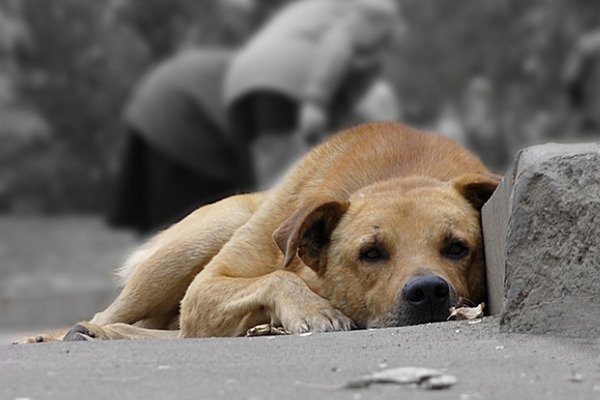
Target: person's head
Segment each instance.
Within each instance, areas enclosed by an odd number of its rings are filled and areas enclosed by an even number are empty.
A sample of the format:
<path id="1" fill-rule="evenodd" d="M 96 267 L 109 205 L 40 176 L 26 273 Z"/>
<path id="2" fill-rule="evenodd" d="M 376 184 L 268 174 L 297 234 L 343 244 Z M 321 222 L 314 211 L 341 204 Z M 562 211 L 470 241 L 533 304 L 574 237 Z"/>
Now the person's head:
<path id="1" fill-rule="evenodd" d="M 388 52 L 402 25 L 398 8 L 393 0 L 354 0 L 348 3 L 353 7 L 342 24 L 345 24 L 352 41 L 354 53 L 353 68 L 357 70 L 369 70 L 380 67 L 385 55 Z"/>
<path id="2" fill-rule="evenodd" d="M 358 47 L 363 48 L 370 48 L 384 46 L 390 42 L 395 35 L 395 30 L 401 25 L 400 12 L 396 3 L 394 0 L 354 0 L 354 6 L 352 11 L 349 16 L 355 36 L 355 42 Z"/>

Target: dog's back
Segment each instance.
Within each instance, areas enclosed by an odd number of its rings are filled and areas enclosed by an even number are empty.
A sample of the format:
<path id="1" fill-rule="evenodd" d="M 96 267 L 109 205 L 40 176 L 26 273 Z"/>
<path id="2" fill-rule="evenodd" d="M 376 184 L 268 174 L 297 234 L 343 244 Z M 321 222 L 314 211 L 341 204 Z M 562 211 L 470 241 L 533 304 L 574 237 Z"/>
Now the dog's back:
<path id="1" fill-rule="evenodd" d="M 312 151 L 297 165 L 274 191 L 270 198 L 279 204 L 289 207 L 298 207 L 297 203 L 313 196 L 320 197 L 327 195 L 335 198 L 346 199 L 353 193 L 376 182 L 407 176 L 426 176 L 442 181 L 447 181 L 467 173 L 487 175 L 491 174 L 490 170 L 475 156 L 453 141 L 443 136 L 414 129 L 400 123 L 381 122 L 362 125 L 340 132 Z M 290 214 L 291 209 L 283 214 Z M 274 207 L 269 203 L 268 208 Z"/>

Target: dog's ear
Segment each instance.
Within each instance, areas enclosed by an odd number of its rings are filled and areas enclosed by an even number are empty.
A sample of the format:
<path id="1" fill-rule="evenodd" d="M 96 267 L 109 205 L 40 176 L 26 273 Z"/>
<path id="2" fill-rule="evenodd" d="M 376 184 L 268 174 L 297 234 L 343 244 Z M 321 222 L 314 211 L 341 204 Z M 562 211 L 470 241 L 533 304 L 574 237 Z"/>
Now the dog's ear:
<path id="1" fill-rule="evenodd" d="M 501 176 L 492 174 L 487 175 L 475 174 L 464 174 L 452 180 L 452 184 L 456 190 L 472 204 L 474 208 L 480 211 L 483 206 L 491 196 L 498 186 L 502 178 Z"/>
<path id="2" fill-rule="evenodd" d="M 284 255 L 284 267 L 288 267 L 292 262 L 296 254 L 308 266 L 317 272 L 323 270 L 325 261 L 322 257 L 330 242 L 330 236 L 343 214 L 347 211 L 350 203 L 346 200 L 326 199 L 312 201 L 309 205 L 301 207 L 278 227 L 274 233 L 273 238 L 279 248 Z"/>

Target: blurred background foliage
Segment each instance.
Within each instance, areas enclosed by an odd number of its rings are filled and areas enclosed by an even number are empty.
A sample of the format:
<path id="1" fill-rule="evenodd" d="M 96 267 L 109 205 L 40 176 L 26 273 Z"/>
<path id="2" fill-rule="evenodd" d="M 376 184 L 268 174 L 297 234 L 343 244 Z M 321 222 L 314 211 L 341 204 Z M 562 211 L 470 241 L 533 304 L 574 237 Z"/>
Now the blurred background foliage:
<path id="1" fill-rule="evenodd" d="M 285 0 L 263 0 L 258 2 L 258 12 L 242 20 L 216 0 L 0 0 L 0 212 L 97 212 L 106 207 L 121 142 L 120 113 L 127 95 L 141 74 L 151 65 L 190 43 L 203 46 L 237 46 Z M 407 24 L 396 45 L 387 74 L 398 90 L 405 122 L 434 128 L 442 110 L 449 106 L 460 110 L 467 85 L 474 76 L 484 76 L 492 83 L 496 122 L 513 135 L 533 136 L 537 133 L 517 132 L 537 123 L 549 138 L 565 124 L 564 90 L 561 79 L 564 61 L 578 35 L 599 24 L 600 2 L 593 0 L 458 0 L 399 0 Z"/>

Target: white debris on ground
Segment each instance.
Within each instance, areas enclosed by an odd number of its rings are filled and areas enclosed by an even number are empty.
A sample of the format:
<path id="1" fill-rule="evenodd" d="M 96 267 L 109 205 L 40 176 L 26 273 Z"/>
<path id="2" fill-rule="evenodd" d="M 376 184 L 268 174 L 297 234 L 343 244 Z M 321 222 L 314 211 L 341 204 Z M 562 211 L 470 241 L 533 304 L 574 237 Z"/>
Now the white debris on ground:
<path id="1" fill-rule="evenodd" d="M 450 315 L 447 320 L 473 320 L 484 317 L 483 311 L 485 307 L 485 303 L 481 303 L 475 307 L 468 307 L 464 306 L 460 307 L 450 307 Z"/>
<path id="2" fill-rule="evenodd" d="M 364 388 L 377 383 L 387 384 L 416 385 L 421 388 L 429 390 L 433 390 L 446 389 L 453 385 L 458 381 L 456 377 L 444 373 L 438 370 L 418 367 L 400 367 L 376 372 L 348 382 L 345 386 L 347 388 Z"/>
<path id="3" fill-rule="evenodd" d="M 281 327 L 276 327 L 269 324 L 261 324 L 249 329 L 246 333 L 246 337 L 263 336 L 282 335 L 286 335 L 290 334 L 290 332 Z"/>

